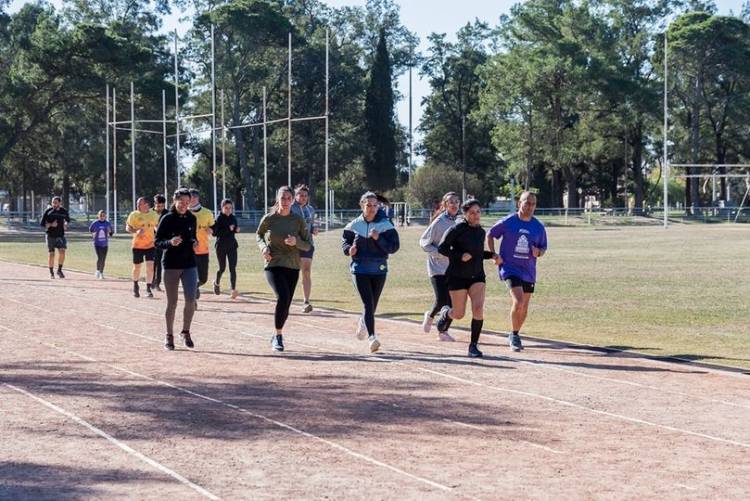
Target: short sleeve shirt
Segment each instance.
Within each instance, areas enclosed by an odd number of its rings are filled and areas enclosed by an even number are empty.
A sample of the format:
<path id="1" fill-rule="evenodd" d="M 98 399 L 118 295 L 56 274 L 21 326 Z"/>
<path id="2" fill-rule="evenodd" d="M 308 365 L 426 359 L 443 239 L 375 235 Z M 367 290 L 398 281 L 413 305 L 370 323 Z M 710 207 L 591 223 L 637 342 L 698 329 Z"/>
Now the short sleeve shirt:
<path id="1" fill-rule="evenodd" d="M 137 210 L 130 213 L 125 223 L 137 232 L 133 234 L 132 249 L 150 249 L 155 247 L 155 233 L 159 220 L 159 215 L 152 211 L 144 213 Z M 144 231 L 140 233 L 136 231 L 142 228 Z"/>
<path id="2" fill-rule="evenodd" d="M 501 239 L 499 254 L 504 263 L 499 267 L 500 279 L 505 280 L 510 277 L 515 277 L 527 282 L 536 283 L 536 259 L 532 253 L 532 247 L 536 247 L 542 250 L 547 250 L 547 239 L 545 226 L 533 216 L 530 221 L 522 221 L 516 212 L 500 220 L 490 229 L 489 234 L 495 239 Z"/>

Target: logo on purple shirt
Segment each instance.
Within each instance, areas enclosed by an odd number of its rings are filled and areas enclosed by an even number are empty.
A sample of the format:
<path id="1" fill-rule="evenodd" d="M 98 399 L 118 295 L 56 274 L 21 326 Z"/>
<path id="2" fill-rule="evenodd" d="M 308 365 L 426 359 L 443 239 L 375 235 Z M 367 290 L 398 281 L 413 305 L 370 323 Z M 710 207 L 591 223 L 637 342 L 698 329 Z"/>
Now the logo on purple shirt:
<path id="1" fill-rule="evenodd" d="M 532 246 L 543 250 L 547 250 L 547 242 L 546 231 L 543 224 L 537 219 L 533 217 L 530 221 L 522 221 L 516 213 L 499 220 L 490 230 L 489 234 L 495 239 L 501 239 L 499 254 L 503 262 L 499 269 L 500 279 L 505 280 L 510 277 L 515 277 L 521 280 L 532 283 L 536 283 L 536 259 L 532 253 Z"/>

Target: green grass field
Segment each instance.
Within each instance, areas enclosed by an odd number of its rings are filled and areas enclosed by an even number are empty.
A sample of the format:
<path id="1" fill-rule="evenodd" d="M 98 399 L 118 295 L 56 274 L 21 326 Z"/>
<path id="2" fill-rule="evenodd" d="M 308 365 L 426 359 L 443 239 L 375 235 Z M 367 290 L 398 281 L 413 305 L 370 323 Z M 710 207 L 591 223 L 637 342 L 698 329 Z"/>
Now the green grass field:
<path id="1" fill-rule="evenodd" d="M 530 336 L 610 347 L 617 347 L 657 355 L 674 355 L 691 359 L 750 368 L 750 328 L 748 302 L 750 283 L 748 277 L 750 225 L 677 225 L 665 230 L 659 227 L 549 227 L 550 252 L 539 262 L 538 283 L 524 333 Z M 379 315 L 395 318 L 419 319 L 432 300 L 424 253 L 416 243 L 423 228 L 401 229 L 402 250 L 391 258 L 391 269 L 379 310 Z M 313 271 L 313 304 L 353 311 L 360 308 L 352 286 L 346 258 L 340 251 L 340 231 L 318 236 Z M 240 239 L 239 289 L 246 294 L 271 298 L 270 290 L 262 273 L 262 262 L 252 233 L 243 233 Z M 2 232 L 0 236 L 0 259 L 37 264 L 46 264 L 46 251 L 42 234 Z M 507 331 L 509 302 L 505 286 L 499 282 L 494 268 L 487 261 L 488 287 L 485 328 L 499 331 Z M 87 235 L 70 235 L 66 268 L 94 271 L 95 256 Z M 130 272 L 129 237 L 124 235 L 114 238 L 107 263 L 107 276 L 128 277 Z M 468 319 L 453 325 L 467 327 Z M 39 275 L 45 278 L 47 271 L 40 267 Z M 343 333 L 355 327 L 341 325 Z M 217 265 L 212 260 L 211 276 Z M 225 274 L 224 287 L 229 287 Z"/>

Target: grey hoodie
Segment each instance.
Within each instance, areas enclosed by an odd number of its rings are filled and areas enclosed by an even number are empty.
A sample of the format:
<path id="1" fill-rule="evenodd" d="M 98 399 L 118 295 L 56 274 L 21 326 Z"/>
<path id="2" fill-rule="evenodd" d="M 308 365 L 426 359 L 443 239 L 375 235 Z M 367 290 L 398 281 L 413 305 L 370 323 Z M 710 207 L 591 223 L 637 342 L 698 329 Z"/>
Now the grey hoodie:
<path id="1" fill-rule="evenodd" d="M 455 224 L 456 218 L 451 216 L 445 211 L 432 221 L 426 229 L 420 238 L 420 245 L 425 252 L 429 253 L 427 264 L 428 272 L 429 276 L 444 275 L 449 264 L 449 258 L 438 253 L 438 246 L 444 233 Z"/>

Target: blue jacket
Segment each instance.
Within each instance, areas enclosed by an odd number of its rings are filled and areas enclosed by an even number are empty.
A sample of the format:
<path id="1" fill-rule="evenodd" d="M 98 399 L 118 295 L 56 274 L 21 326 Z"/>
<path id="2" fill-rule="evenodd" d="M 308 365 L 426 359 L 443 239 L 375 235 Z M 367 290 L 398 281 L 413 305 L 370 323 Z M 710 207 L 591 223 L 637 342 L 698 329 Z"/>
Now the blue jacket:
<path id="1" fill-rule="evenodd" d="M 353 274 L 372 275 L 385 275 L 388 270 L 387 265 L 388 255 L 398 251 L 400 244 L 398 234 L 394 226 L 383 211 L 379 209 L 373 221 L 368 223 L 361 215 L 347 225 L 344 230 L 342 240 L 342 248 L 345 255 L 349 256 L 349 250 L 355 243 L 358 251 L 352 258 L 350 269 Z M 369 232 L 374 229 L 379 233 L 379 238 L 376 240 L 369 237 Z"/>

